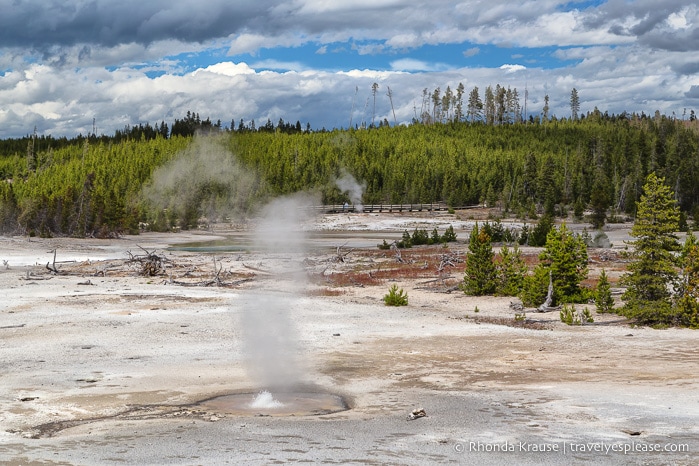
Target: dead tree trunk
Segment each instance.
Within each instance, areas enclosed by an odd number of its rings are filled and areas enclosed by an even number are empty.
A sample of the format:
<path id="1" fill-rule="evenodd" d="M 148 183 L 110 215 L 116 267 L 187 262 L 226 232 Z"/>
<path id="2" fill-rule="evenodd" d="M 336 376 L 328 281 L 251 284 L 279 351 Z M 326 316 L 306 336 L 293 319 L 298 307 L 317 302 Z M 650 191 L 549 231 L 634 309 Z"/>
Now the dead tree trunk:
<path id="1" fill-rule="evenodd" d="M 537 308 L 538 312 L 546 312 L 560 309 L 560 306 L 552 306 L 553 300 L 553 293 L 554 287 L 553 289 L 552 273 L 553 272 L 549 271 L 549 280 L 548 293 L 546 298 L 543 304 Z"/>

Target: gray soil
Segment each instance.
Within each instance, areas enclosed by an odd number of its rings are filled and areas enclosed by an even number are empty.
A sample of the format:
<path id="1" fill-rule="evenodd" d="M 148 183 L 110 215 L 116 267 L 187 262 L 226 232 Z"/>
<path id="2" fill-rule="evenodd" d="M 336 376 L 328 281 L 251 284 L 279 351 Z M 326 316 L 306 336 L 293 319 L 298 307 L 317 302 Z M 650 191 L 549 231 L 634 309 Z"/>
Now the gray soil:
<path id="1" fill-rule="evenodd" d="M 510 298 L 466 296 L 451 286 L 463 277 L 462 262 L 441 274 L 428 270 L 418 277 L 401 276 L 370 283 L 334 282 L 335 274 L 370 274 L 397 262 L 393 252 L 376 249 L 377 238 L 396 239 L 404 229 L 455 224 L 460 242 L 446 250 L 454 257 L 463 257 L 470 222 L 451 216 L 354 215 L 317 217 L 306 251 L 268 253 L 249 249 L 214 253 L 168 249 L 169 245 L 227 235 L 246 236 L 245 228 L 163 235 L 151 233 L 111 240 L 0 238 L 0 259 L 7 261 L 0 276 L 0 463 L 9 465 L 236 464 L 336 463 L 341 464 L 695 464 L 699 445 L 699 389 L 697 332 L 692 330 L 635 328 L 618 315 L 592 313 L 596 323 L 577 327 L 562 325 L 557 312 L 539 313 L 527 308 L 525 324 L 515 322 Z M 627 231 L 617 226 L 607 231 L 614 247 L 592 252 L 591 277 L 603 266 L 616 278 L 625 267 L 619 255 Z M 250 327 L 251 303 L 265 303 L 268 296 L 277 296 L 284 305 Z M 409 306 L 386 307 L 382 299 L 393 282 L 408 292 Z M 142 276 L 142 257 L 148 250 L 163 258 L 164 273 Z M 264 389 L 287 408 L 249 406 Z M 275 371 L 261 371 L 264 360 L 250 357 L 258 348 L 274 347 L 277 354 L 266 355 Z M 440 246 L 416 248 L 421 257 L 445 255 Z M 266 345 L 267 333 L 275 334 L 284 344 Z M 409 413 L 421 407 L 427 415 L 408 420 Z"/>

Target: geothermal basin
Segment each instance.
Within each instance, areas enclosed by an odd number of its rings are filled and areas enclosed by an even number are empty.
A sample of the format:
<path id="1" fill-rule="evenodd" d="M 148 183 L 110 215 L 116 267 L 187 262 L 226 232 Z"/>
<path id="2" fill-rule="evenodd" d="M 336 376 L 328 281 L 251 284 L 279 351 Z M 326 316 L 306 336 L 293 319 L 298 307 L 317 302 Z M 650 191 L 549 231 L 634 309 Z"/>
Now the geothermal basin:
<path id="1" fill-rule="evenodd" d="M 288 254 L 254 251 L 209 254 L 166 250 L 173 242 L 215 239 L 210 233 L 148 234 L 111 240 L 0 238 L 0 258 L 9 261 L 0 278 L 0 463 L 10 465 L 115 465 L 340 463 L 349 464 L 694 464 L 699 447 L 699 357 L 695 330 L 635 328 L 614 314 L 595 314 L 595 324 L 569 328 L 553 313 L 526 312 L 530 327 L 503 325 L 514 318 L 507 297 L 470 297 L 441 285 L 463 279 L 463 269 L 454 268 L 437 277 L 432 257 L 465 253 L 467 235 L 458 229 L 460 244 L 402 251 L 406 266 L 423 274 L 372 280 L 396 262 L 392 252 L 359 247 L 339 261 L 334 248 L 303 252 L 302 261 L 288 259 Z M 261 303 L 274 311 L 261 322 L 277 322 L 277 313 L 287 316 L 290 325 L 256 326 L 276 335 L 289 335 L 299 361 L 292 367 L 303 383 L 285 391 L 252 370 L 245 317 L 249 304 L 260 303 L 260 295 L 275 297 L 281 308 Z M 139 246 L 168 258 L 163 275 L 142 277 L 125 252 L 143 254 Z M 406 290 L 410 305 L 398 308 L 384 306 L 382 298 L 393 283 Z M 511 453 L 496 445 L 554 445 L 558 451 Z M 647 449 L 631 452 L 572 451 L 570 447 L 583 444 Z M 392 233 L 424 224 L 425 219 L 392 217 Z M 624 263 L 607 259 L 603 265 L 613 277 Z M 296 277 L 300 262 L 309 279 L 300 288 Z M 58 275 L 46 269 L 55 248 Z M 427 416 L 407 421 L 409 413 L 423 407 Z M 369 225 L 374 217 L 357 215 L 357 222 Z M 338 231 L 332 232 L 338 247 L 346 244 Z M 597 253 L 590 265 L 593 274 L 601 263 Z M 281 369 L 273 366 L 267 377 L 276 377 Z M 301 400 L 308 392 L 321 400 Z M 524 250 L 534 258 L 539 250 Z"/>

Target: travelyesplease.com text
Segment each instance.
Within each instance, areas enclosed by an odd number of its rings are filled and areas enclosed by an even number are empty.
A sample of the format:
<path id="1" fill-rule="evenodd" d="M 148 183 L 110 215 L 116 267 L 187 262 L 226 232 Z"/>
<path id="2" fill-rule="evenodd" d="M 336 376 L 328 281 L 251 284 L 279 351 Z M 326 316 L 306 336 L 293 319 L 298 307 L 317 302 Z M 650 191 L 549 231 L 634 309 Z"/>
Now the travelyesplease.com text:
<path id="1" fill-rule="evenodd" d="M 459 453 L 469 453 L 473 452 L 486 453 L 560 453 L 564 454 L 573 453 L 624 454 L 647 453 L 689 453 L 689 444 L 669 443 L 621 442 L 545 442 L 541 443 L 531 442 L 500 442 L 490 443 L 478 441 L 473 442 L 462 442 L 454 444 L 454 450 Z"/>

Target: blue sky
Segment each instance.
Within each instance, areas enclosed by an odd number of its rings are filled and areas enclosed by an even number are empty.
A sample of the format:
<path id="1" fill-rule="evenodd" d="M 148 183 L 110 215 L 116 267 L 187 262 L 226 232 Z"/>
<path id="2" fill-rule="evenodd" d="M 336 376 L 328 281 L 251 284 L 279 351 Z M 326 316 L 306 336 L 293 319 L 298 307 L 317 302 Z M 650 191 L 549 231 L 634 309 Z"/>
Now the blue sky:
<path id="1" fill-rule="evenodd" d="M 323 0 L 209 0 L 204 6 L 197 0 L 152 0 L 148 2 L 129 0 L 0 0 L 0 137 L 16 137 L 32 133 L 72 136 L 91 132 L 94 119 L 98 133 L 108 134 L 129 124 L 167 122 L 193 111 L 215 120 L 298 121 L 316 128 L 344 127 L 377 118 L 404 123 L 411 121 L 420 105 L 423 89 L 455 89 L 460 82 L 469 90 L 499 84 L 529 91 L 528 110 L 539 115 L 545 94 L 550 96 L 552 114 L 568 117 L 571 88 L 578 89 L 582 111 L 637 112 L 675 114 L 678 118 L 699 106 L 699 6 L 689 0 L 614 0 L 604 1 L 510 0 L 433 1 L 401 0 L 354 0 L 350 2 Z M 374 82 L 380 85 L 376 108 L 366 106 Z M 386 95 L 389 87 L 393 94 L 393 110 Z"/>
<path id="2" fill-rule="evenodd" d="M 381 44 L 348 42 L 323 44 L 312 43 L 296 47 L 281 47 L 259 49 L 253 54 L 248 53 L 231 56 L 226 56 L 227 48 L 208 49 L 197 53 L 185 53 L 165 58 L 180 62 L 186 67 L 177 73 L 189 72 L 225 61 L 246 62 L 257 70 L 288 71 L 321 70 L 331 72 L 355 69 L 366 69 L 420 72 L 454 70 L 466 67 L 482 67 L 497 68 L 504 64 L 521 64 L 528 67 L 540 67 L 544 69 L 560 68 L 571 64 L 578 60 L 555 57 L 555 52 L 562 48 L 553 46 L 530 48 L 511 46 L 506 47 L 489 44 L 473 44 L 468 42 L 453 44 L 426 45 L 408 50 L 360 54 L 356 49 L 360 47 L 371 48 Z M 148 72 L 153 77 L 165 74 L 166 70 Z M 158 61 L 152 61 L 141 66 L 156 66 Z"/>

